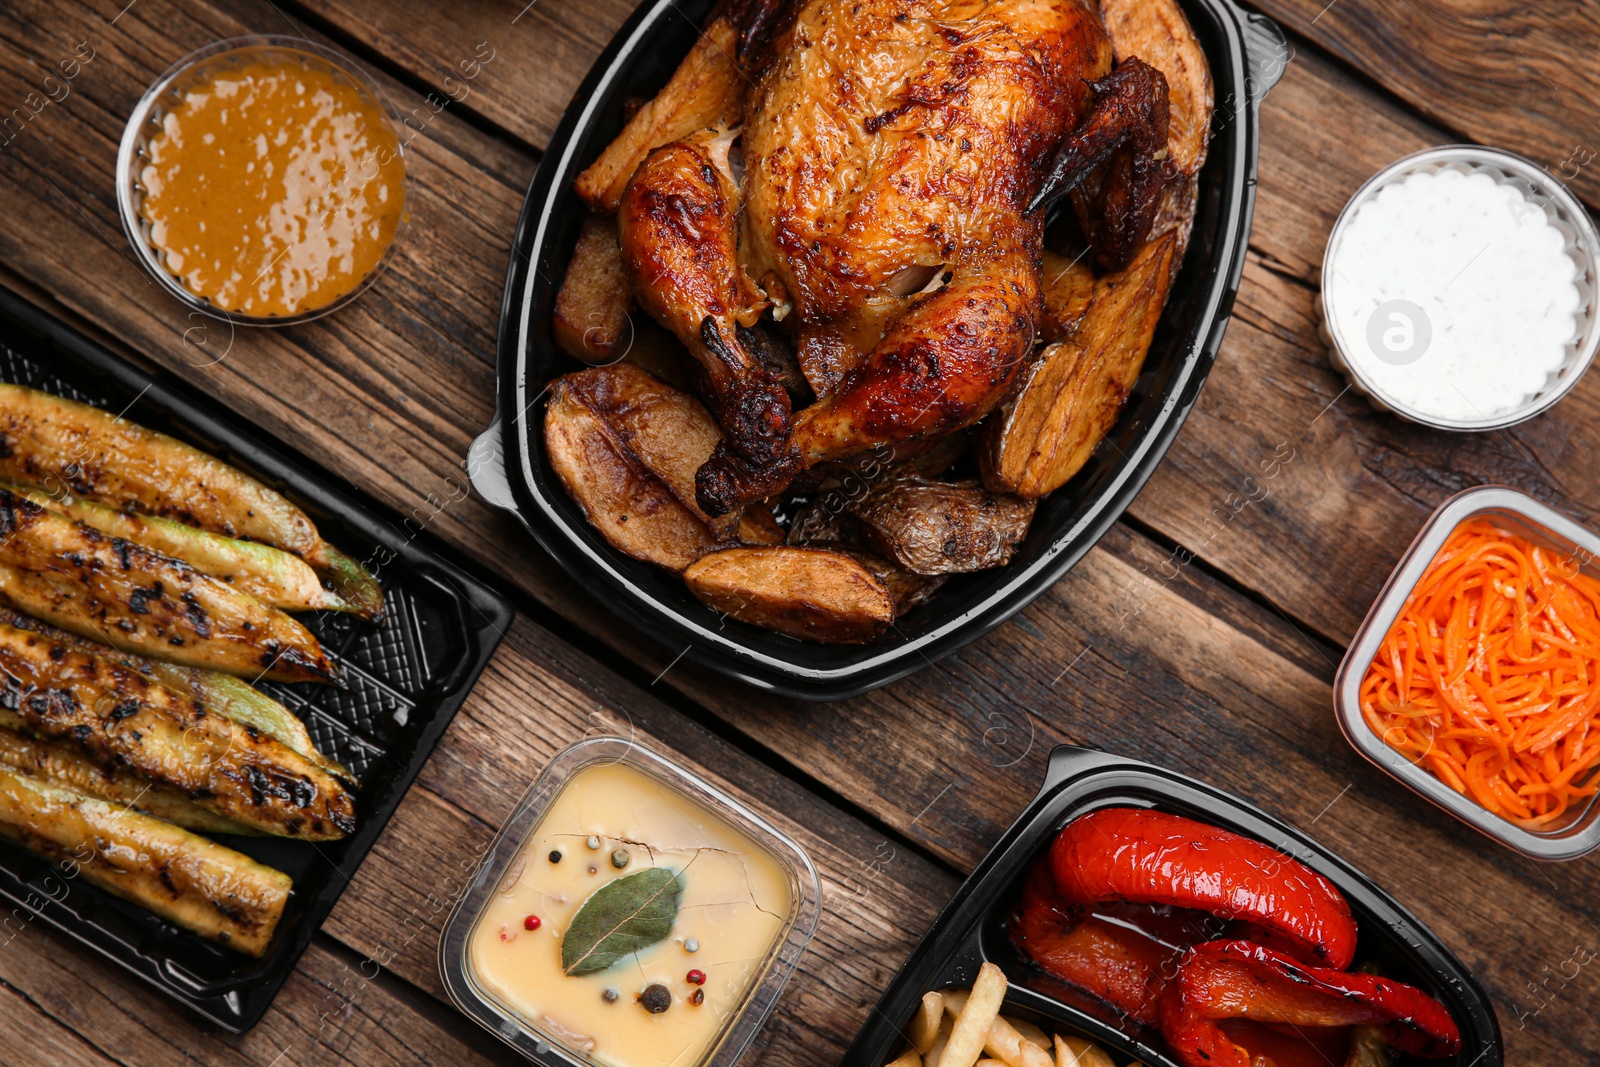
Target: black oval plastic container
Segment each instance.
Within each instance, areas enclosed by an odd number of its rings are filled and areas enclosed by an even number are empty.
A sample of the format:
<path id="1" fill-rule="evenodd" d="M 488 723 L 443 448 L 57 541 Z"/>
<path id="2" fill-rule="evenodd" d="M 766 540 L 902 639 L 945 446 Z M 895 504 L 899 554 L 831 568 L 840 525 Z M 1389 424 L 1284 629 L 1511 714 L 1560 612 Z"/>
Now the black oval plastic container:
<path id="1" fill-rule="evenodd" d="M 1064 825 L 1094 810 L 1114 806 L 1155 808 L 1235 831 L 1273 846 L 1329 878 L 1349 902 L 1359 926 L 1357 962 L 1377 961 L 1384 975 L 1422 988 L 1446 1006 L 1462 1031 L 1463 1048 L 1456 1057 L 1438 1060 L 1399 1059 L 1402 1065 L 1445 1067 L 1503 1067 L 1503 1050 L 1499 1024 L 1486 992 L 1436 935 L 1365 876 L 1302 833 L 1250 805 L 1199 782 L 1148 764 L 1089 749 L 1061 746 L 1053 750 L 1042 790 L 957 892 L 893 980 L 841 1062 L 841 1067 L 883 1067 L 905 1048 L 905 1034 L 926 990 L 970 987 L 982 962 L 995 962 L 1010 980 L 1004 1011 L 1070 1034 L 1079 1034 L 1106 1047 L 1119 1064 L 1134 1058 L 1148 1067 L 1181 1067 L 1162 1047 L 1129 1036 L 1107 1022 L 1044 992 L 1049 983 L 1011 947 L 1006 926 L 1028 872 Z"/>
<path id="2" fill-rule="evenodd" d="M 1123 512 L 1156 467 L 1191 408 L 1218 352 L 1242 271 L 1254 202 L 1261 98 L 1282 73 L 1288 49 L 1276 25 L 1225 0 L 1180 0 L 1208 57 L 1215 86 L 1216 119 L 1190 248 L 1141 374 L 1109 439 L 1070 483 L 1041 501 L 1028 538 L 1008 567 L 953 577 L 932 601 L 901 618 L 893 632 L 865 647 L 810 644 L 724 618 L 694 599 L 678 576 L 619 553 L 591 526 L 548 468 L 543 442 L 544 390 L 549 379 L 580 367 L 558 350 L 550 331 L 551 309 L 587 209 L 572 190 L 574 179 L 621 130 L 626 100 L 656 93 L 695 40 L 714 0 L 646 0 L 598 59 L 559 125 L 530 187 L 513 245 L 499 333 L 497 421 L 475 442 L 467 463 L 475 486 L 488 501 L 517 515 L 551 556 L 596 598 L 654 638 L 748 684 L 803 698 L 834 699 L 866 691 L 912 672 L 998 626 L 1062 576 Z"/>

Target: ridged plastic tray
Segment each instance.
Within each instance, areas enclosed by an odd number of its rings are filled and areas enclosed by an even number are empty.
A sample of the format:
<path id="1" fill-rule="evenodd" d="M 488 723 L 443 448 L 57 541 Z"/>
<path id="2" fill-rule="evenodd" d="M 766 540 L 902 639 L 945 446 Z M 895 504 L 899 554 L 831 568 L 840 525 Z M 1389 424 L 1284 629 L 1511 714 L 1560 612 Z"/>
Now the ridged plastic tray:
<path id="1" fill-rule="evenodd" d="M 291 875 L 294 885 L 285 914 L 267 954 L 257 960 L 229 951 L 63 872 L 12 844 L 0 843 L 0 895 L 13 903 L 5 937 L 32 922 L 44 923 L 108 958 L 226 1030 L 243 1033 L 264 1013 L 376 840 L 510 625 L 514 610 L 504 598 L 409 536 L 407 528 L 349 485 L 341 485 L 241 426 L 241 420 L 182 386 L 152 377 L 8 292 L 0 289 L 0 378 L 120 412 L 136 423 L 181 438 L 249 472 L 303 507 L 329 541 L 372 566 L 383 586 L 388 611 L 377 625 L 329 612 L 298 615 L 340 665 L 347 688 L 308 684 L 260 685 L 302 718 L 319 749 L 342 762 L 357 778 L 357 832 L 340 841 L 315 844 L 287 839 L 222 837 L 217 840 Z"/>

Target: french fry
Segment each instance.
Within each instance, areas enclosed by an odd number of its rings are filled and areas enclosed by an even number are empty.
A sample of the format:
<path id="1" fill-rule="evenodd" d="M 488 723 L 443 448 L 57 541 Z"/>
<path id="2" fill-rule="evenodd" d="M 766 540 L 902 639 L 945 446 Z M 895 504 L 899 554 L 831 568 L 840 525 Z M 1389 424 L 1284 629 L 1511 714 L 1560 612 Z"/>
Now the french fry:
<path id="1" fill-rule="evenodd" d="M 1047 1051 L 1052 1048 L 1051 1038 L 1039 1027 L 1024 1020 L 1003 1017 L 1005 1021 L 1015 1028 L 1024 1039 Z"/>
<path id="2" fill-rule="evenodd" d="M 923 1067 L 922 1059 L 916 1048 L 909 1048 L 886 1067 Z"/>
<path id="3" fill-rule="evenodd" d="M 938 1038 L 945 1011 L 945 997 L 940 991 L 930 991 L 924 994 L 918 1014 L 912 1023 L 910 1037 L 915 1050 L 920 1054 L 925 1054 L 931 1049 Z"/>
<path id="4" fill-rule="evenodd" d="M 1005 1018 L 997 1018 L 992 1024 L 985 1043 L 985 1051 L 1013 1067 L 1051 1067 L 1050 1057 L 1043 1049 L 1029 1041 Z"/>
<path id="5" fill-rule="evenodd" d="M 987 962 L 982 965 L 967 1001 L 954 1023 L 950 1039 L 941 1062 L 942 1067 L 974 1067 L 984 1047 L 1003 1001 L 1007 986 L 1005 975 L 996 965 Z"/>
<path id="6" fill-rule="evenodd" d="M 950 1033 L 948 1029 L 942 1029 L 934 1044 L 923 1058 L 924 1067 L 940 1067 L 949 1039 Z"/>
<path id="7" fill-rule="evenodd" d="M 1065 1037 L 1058 1034 L 1055 1038 L 1055 1067 L 1116 1067 L 1109 1055 L 1092 1043 L 1078 1037 Z"/>

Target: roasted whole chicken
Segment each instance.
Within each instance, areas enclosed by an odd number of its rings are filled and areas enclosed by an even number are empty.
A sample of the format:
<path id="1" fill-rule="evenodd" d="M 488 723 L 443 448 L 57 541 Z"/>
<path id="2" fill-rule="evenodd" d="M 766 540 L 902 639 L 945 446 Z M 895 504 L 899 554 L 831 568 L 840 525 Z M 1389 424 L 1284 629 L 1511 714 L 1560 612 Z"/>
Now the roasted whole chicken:
<path id="1" fill-rule="evenodd" d="M 678 469 L 670 481 L 682 510 L 713 531 L 789 489 L 798 477 L 813 487 L 866 453 L 902 465 L 1001 408 L 1003 427 L 981 436 L 978 469 L 951 514 L 1021 513 L 1021 528 L 985 536 L 986 545 L 1020 542 L 1032 508 L 992 509 L 995 495 L 1039 496 L 1067 480 L 1110 427 L 1137 373 L 1187 236 L 1210 117 L 1210 84 L 1203 55 L 1173 0 L 1105 0 L 1096 10 L 1077 0 L 745 0 L 720 7 L 668 85 L 640 108 L 576 186 L 597 217 L 587 224 L 555 309 L 554 333 L 568 352 L 595 365 L 626 356 L 668 382 L 674 375 L 706 402 L 719 438 L 698 467 L 689 499 Z M 584 467 L 570 431 L 546 435 L 565 482 L 602 530 L 626 522 L 600 518 L 588 501 L 618 494 L 584 494 Z M 624 338 L 633 301 L 693 357 L 688 375 L 658 366 L 669 341 L 651 327 Z M 1046 251 L 1050 205 L 1066 198 L 1080 247 L 1074 260 Z M 990 558 L 956 570 L 1003 564 L 1010 550 Z M 633 447 L 614 433 L 614 451 Z"/>

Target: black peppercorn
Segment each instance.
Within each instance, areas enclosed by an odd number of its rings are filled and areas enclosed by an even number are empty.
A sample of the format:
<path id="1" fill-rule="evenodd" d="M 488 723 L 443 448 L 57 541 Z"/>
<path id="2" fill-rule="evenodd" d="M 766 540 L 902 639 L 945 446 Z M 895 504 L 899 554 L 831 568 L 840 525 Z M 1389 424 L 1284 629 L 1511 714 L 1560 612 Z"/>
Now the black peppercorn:
<path id="1" fill-rule="evenodd" d="M 552 864 L 559 863 L 562 858 L 562 853 L 558 850 L 552 850 L 549 854 L 549 860 Z"/>
<path id="2" fill-rule="evenodd" d="M 653 1014 L 659 1014 L 665 1012 L 672 1004 L 672 994 L 666 986 L 659 984 L 655 984 L 646 988 L 637 998 L 638 1002 L 648 1011 Z"/>
<path id="3" fill-rule="evenodd" d="M 630 853 L 625 849 L 619 848 L 612 851 L 610 858 L 611 865 L 615 868 L 620 870 L 627 867 L 631 858 Z"/>

